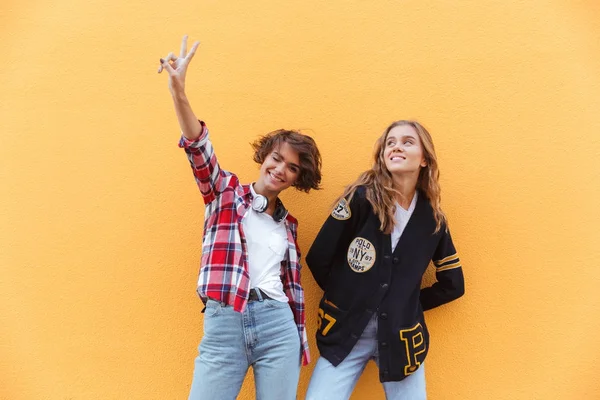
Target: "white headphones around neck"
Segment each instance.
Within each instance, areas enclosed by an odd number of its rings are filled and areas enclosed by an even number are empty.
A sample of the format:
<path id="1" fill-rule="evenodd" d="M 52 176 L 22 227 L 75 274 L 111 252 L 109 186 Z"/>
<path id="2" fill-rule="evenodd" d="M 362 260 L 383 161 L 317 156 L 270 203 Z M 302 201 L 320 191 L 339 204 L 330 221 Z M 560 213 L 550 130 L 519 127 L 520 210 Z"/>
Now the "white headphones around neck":
<path id="1" fill-rule="evenodd" d="M 257 193 L 255 191 L 252 183 L 251 187 L 251 191 L 253 198 L 251 203 L 252 209 L 260 213 L 265 212 L 268 208 L 269 203 L 267 197 Z M 274 212 L 272 216 L 273 220 L 278 223 L 287 217 L 288 212 L 279 198 L 276 198 L 276 207 Z"/>

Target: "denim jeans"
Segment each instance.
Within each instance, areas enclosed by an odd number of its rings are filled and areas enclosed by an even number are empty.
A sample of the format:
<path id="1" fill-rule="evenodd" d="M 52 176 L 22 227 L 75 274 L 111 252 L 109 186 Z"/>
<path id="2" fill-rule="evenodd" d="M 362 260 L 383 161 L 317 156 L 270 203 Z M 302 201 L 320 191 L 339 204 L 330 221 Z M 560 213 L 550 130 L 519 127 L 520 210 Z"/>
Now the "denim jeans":
<path id="1" fill-rule="evenodd" d="M 290 306 L 286 303 L 268 299 L 261 300 L 250 302 L 243 313 L 235 312 L 232 307 L 223 305 L 213 300 L 207 301 L 204 322 L 204 334 L 199 347 L 199 354 L 195 360 L 194 374 L 189 397 L 190 400 L 232 400 L 237 398 L 249 366 L 253 368 L 257 400 L 295 400 L 300 371 L 301 357 L 301 348 L 300 339 Z"/>
<path id="2" fill-rule="evenodd" d="M 347 357 L 336 367 L 321 356 L 317 362 L 310 381 L 307 393 L 306 400 L 348 400 L 354 388 L 368 361 L 372 359 L 378 364 L 377 319 L 376 314 L 368 324 L 359 340 Z M 423 363 L 418 370 L 401 381 L 387 382 L 382 383 L 387 400 L 426 400 L 426 392 L 424 365 Z"/>

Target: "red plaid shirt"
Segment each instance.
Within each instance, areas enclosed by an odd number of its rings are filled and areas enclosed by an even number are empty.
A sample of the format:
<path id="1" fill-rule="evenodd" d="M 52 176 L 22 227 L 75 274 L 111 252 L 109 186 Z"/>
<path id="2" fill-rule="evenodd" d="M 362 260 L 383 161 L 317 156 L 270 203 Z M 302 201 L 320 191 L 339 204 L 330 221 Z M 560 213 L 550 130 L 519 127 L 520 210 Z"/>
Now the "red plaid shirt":
<path id="1" fill-rule="evenodd" d="M 237 312 L 242 312 L 246 307 L 250 290 L 249 283 L 247 244 L 242 225 L 242 218 L 251 206 L 251 193 L 249 185 L 241 185 L 236 175 L 221 169 L 209 138 L 209 133 L 205 123 L 201 121 L 202 133 L 197 140 L 191 141 L 182 136 L 179 145 L 186 153 L 205 204 L 205 215 L 201 264 L 197 292 L 203 300 L 210 298 L 232 306 Z M 285 258 L 281 263 L 281 276 L 284 291 L 289 301 L 299 333 L 302 352 L 302 362 L 304 366 L 310 361 L 305 321 L 304 298 L 300 274 L 300 252 L 297 242 L 297 220 L 289 214 L 284 221 L 288 240 L 288 250 Z"/>

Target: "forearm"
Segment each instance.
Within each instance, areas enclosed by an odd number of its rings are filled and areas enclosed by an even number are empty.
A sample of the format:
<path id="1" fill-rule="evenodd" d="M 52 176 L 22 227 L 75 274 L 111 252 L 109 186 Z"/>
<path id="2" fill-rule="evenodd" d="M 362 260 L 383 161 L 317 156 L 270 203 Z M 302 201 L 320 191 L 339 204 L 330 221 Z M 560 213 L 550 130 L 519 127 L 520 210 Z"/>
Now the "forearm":
<path id="1" fill-rule="evenodd" d="M 420 297 L 423 310 L 426 310 L 437 307 L 457 299 L 463 295 L 465 291 L 464 279 L 461 268 L 449 272 L 443 277 L 438 276 L 438 282 L 435 282 L 431 287 L 423 288 L 420 293 Z"/>
<path id="2" fill-rule="evenodd" d="M 198 119 L 192 109 L 189 101 L 184 91 L 173 91 L 172 96 L 178 121 L 183 135 L 186 139 L 193 141 L 199 138 L 202 132 L 202 127 Z"/>

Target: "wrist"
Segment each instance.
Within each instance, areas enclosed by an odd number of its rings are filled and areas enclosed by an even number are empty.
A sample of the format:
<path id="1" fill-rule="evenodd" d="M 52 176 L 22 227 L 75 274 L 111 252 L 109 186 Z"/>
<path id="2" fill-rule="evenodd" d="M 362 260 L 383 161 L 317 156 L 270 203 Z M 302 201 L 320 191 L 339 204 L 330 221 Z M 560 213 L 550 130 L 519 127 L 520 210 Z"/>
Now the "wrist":
<path id="1" fill-rule="evenodd" d="M 188 101 L 184 89 L 172 89 L 171 92 L 174 102 L 178 103 L 180 102 L 187 103 Z"/>

